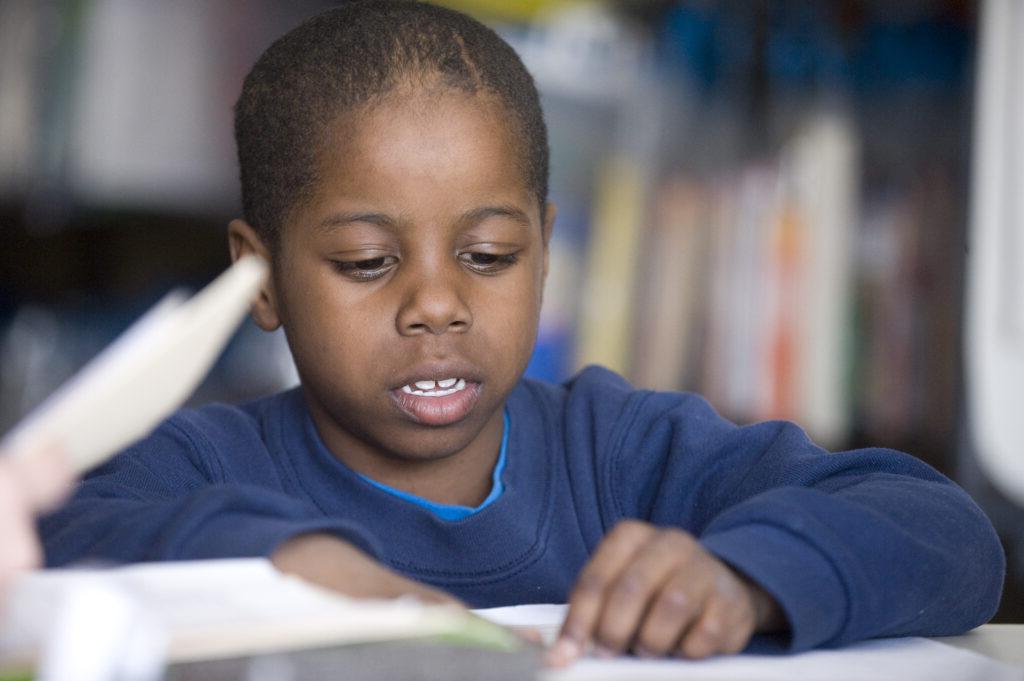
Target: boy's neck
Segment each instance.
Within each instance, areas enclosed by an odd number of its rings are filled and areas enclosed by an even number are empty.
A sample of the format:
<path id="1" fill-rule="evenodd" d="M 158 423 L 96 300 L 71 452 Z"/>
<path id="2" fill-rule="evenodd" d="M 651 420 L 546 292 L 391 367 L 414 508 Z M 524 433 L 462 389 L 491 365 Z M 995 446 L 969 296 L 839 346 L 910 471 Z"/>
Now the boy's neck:
<path id="1" fill-rule="evenodd" d="M 474 508 L 480 505 L 491 492 L 493 471 L 499 456 L 504 427 L 504 409 L 496 411 L 469 445 L 457 452 L 440 457 L 417 459 L 397 453 L 381 451 L 369 444 L 350 435 L 320 425 L 325 416 L 313 401 L 307 398 L 307 403 L 321 439 L 331 454 L 354 471 L 376 482 L 439 504 L 464 506 Z"/>

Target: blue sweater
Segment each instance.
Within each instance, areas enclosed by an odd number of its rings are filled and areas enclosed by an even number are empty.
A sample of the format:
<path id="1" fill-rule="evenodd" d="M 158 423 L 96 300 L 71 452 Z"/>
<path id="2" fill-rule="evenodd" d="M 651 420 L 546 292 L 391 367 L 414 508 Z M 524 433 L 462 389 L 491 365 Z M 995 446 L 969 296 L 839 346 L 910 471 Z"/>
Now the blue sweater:
<path id="1" fill-rule="evenodd" d="M 791 651 L 880 636 L 955 634 L 986 622 L 997 608 L 1005 565 L 1002 549 L 989 521 L 964 492 L 934 470 L 910 456 L 881 448 L 829 454 L 811 443 L 797 426 L 779 421 L 739 427 L 721 418 L 698 395 L 635 390 L 612 372 L 591 367 L 563 386 L 523 380 L 506 401 L 510 424 L 503 494 L 477 514 L 446 522 L 428 510 L 370 484 L 329 453 L 318 436 L 298 389 L 238 407 L 216 405 L 177 413 L 147 438 L 90 475 L 67 505 L 40 523 L 49 565 L 85 559 L 136 561 L 268 555 L 288 537 L 315 530 L 328 531 L 356 544 L 398 572 L 449 591 L 475 607 L 565 601 L 578 573 L 603 537 L 618 522 L 629 517 L 686 529 L 714 554 L 755 580 L 777 599 L 791 623 Z"/>

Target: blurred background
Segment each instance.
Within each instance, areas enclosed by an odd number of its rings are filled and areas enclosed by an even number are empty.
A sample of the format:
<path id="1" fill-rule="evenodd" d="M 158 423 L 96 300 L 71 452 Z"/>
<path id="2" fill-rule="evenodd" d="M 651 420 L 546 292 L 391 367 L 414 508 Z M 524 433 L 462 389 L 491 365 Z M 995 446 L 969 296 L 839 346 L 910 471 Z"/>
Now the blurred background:
<path id="1" fill-rule="evenodd" d="M 701 391 L 724 414 L 740 422 L 780 417 L 795 420 L 831 449 L 880 444 L 909 451 L 966 485 L 998 524 L 1012 563 L 999 621 L 1024 621 L 1024 513 L 977 464 L 965 402 L 966 246 L 970 221 L 981 5 L 967 0 L 625 0 L 605 2 L 454 0 L 448 3 L 491 24 L 519 50 L 542 92 L 552 148 L 552 198 L 559 208 L 540 336 L 529 375 L 558 381 L 588 362 L 607 365 L 644 387 Z M 243 76 L 265 47 L 304 18 L 332 4 L 321 1 L 0 0 L 0 432 L 7 429 L 173 286 L 200 287 L 228 264 L 225 225 L 240 212 L 231 118 Z M 296 384 L 284 337 L 245 325 L 192 401 L 240 401 Z"/>

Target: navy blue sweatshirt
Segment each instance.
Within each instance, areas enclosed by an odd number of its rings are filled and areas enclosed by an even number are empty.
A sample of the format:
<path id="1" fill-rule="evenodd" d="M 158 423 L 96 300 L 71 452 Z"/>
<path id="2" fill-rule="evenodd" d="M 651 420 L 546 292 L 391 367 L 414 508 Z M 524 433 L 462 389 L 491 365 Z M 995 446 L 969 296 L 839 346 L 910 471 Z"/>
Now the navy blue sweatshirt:
<path id="1" fill-rule="evenodd" d="M 1003 551 L 988 519 L 962 490 L 921 461 L 888 449 L 829 453 L 817 447 L 793 424 L 775 421 L 741 428 L 723 419 L 698 395 L 635 390 L 612 372 L 591 367 L 563 386 L 523 380 L 506 401 L 510 427 L 503 494 L 479 512 L 451 522 L 369 483 L 334 457 L 319 439 L 299 388 L 240 407 L 217 405 L 177 413 L 151 435 L 90 475 L 67 505 L 40 523 L 49 565 L 56 566 L 83 559 L 142 561 L 268 555 L 287 538 L 310 531 L 326 531 L 348 540 L 402 574 L 448 591 L 475 607 L 565 601 L 576 577 L 605 534 L 620 520 L 631 518 L 688 530 L 711 552 L 755 581 L 777 599 L 791 624 L 790 651 L 881 636 L 955 634 L 986 622 L 997 608 L 1005 566 Z"/>

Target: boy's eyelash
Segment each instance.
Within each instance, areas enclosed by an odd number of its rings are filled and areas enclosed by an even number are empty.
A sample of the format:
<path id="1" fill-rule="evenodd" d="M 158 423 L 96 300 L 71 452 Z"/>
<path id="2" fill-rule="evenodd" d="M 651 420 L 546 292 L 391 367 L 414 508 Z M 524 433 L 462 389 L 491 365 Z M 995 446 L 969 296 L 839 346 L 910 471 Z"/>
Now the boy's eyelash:
<path id="1" fill-rule="evenodd" d="M 343 275 L 358 281 L 368 281 L 382 277 L 397 260 L 392 256 L 380 256 L 378 257 L 355 261 L 332 261 L 334 268 Z"/>
<path id="2" fill-rule="evenodd" d="M 495 274 L 514 264 L 518 261 L 518 253 L 500 254 L 495 254 L 483 252 L 467 252 L 460 255 L 460 259 L 464 261 L 468 267 L 479 273 L 488 274 Z M 474 261 L 477 258 L 482 258 L 485 262 Z"/>
<path id="3" fill-rule="evenodd" d="M 370 281 L 384 276 L 398 260 L 392 256 L 379 256 L 374 258 L 352 261 L 333 260 L 332 265 L 340 273 L 356 281 Z M 484 274 L 495 274 L 515 264 L 519 258 L 518 253 L 500 254 L 495 254 L 483 252 L 464 252 L 458 256 L 471 270 Z"/>

